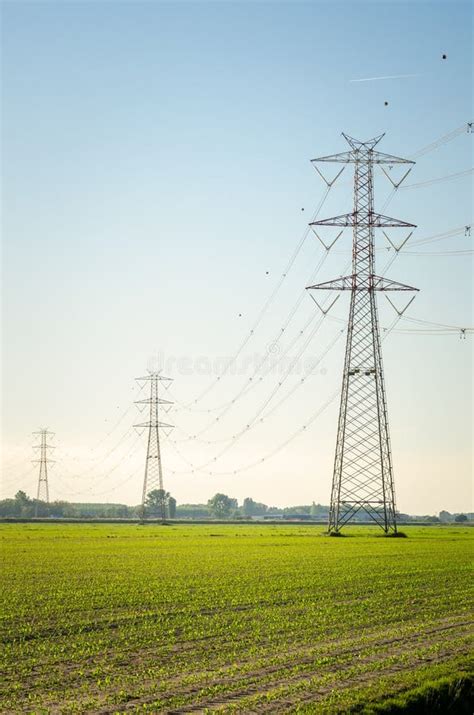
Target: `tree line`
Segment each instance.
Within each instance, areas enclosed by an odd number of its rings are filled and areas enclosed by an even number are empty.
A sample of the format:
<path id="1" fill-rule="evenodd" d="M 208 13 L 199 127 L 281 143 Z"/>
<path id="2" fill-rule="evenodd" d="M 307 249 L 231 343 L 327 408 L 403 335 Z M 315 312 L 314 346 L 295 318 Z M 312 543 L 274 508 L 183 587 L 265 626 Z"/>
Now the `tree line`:
<path id="1" fill-rule="evenodd" d="M 131 506 L 120 504 L 94 503 L 77 503 L 59 500 L 48 503 L 31 498 L 23 491 L 18 491 L 14 498 L 0 500 L 0 518 L 32 518 L 36 516 L 44 518 L 112 518 L 135 519 L 144 517 L 161 519 L 163 515 L 169 519 L 249 519 L 254 517 L 261 518 L 294 518 L 327 520 L 329 507 L 317 503 L 282 508 L 266 505 L 247 496 L 239 506 L 238 500 L 222 493 L 217 493 L 204 504 L 177 504 L 176 500 L 168 491 L 156 489 L 148 493 L 143 510 L 141 505 Z M 417 520 L 439 524 L 440 520 L 437 516 L 411 517 L 407 514 L 399 514 L 399 520 L 404 521 Z M 450 515 L 450 520 L 459 523 L 467 521 L 473 517 L 462 514 Z M 359 521 L 371 520 L 362 510 L 359 515 Z M 440 516 L 449 513 L 441 511 Z"/>
<path id="2" fill-rule="evenodd" d="M 290 515 L 303 515 L 327 518 L 328 507 L 317 504 L 280 508 L 267 505 L 246 497 L 240 506 L 238 500 L 222 493 L 217 493 L 204 504 L 184 504 L 178 505 L 175 498 L 164 490 L 156 489 L 149 492 L 145 501 L 144 515 L 142 505 L 130 506 L 122 504 L 86 503 L 78 503 L 59 500 L 47 503 L 30 497 L 23 491 L 19 490 L 13 498 L 0 500 L 0 518 L 10 517 L 23 518 L 44 517 L 62 518 L 139 518 L 143 515 L 150 518 L 160 518 L 163 513 L 170 519 L 180 518 L 197 519 L 203 518 L 234 519 L 269 516 Z"/>

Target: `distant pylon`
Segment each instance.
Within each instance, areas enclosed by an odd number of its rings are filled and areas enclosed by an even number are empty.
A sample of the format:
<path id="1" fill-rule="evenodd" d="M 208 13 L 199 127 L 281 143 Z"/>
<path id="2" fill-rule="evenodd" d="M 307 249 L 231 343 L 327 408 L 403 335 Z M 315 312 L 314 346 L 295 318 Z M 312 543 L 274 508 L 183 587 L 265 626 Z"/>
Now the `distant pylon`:
<path id="1" fill-rule="evenodd" d="M 417 289 L 375 275 L 374 240 L 375 228 L 404 227 L 411 229 L 414 225 L 375 213 L 373 202 L 373 170 L 378 164 L 397 189 L 412 167 L 397 182 L 385 171 L 383 165 L 413 164 L 413 162 L 373 150 L 383 136 L 364 142 L 343 135 L 350 146 L 350 151 L 313 160 L 315 162 L 354 163 L 354 205 L 352 213 L 312 223 L 320 231 L 322 226 L 353 227 L 352 266 L 351 275 L 308 287 L 309 290 L 349 290 L 351 296 L 332 486 L 329 520 L 329 533 L 336 533 L 360 511 L 371 518 L 387 533 L 397 533 L 395 493 L 377 308 L 375 291 L 412 291 Z"/>
<path id="2" fill-rule="evenodd" d="M 48 467 L 54 461 L 49 458 L 48 450 L 55 448 L 48 444 L 48 436 L 54 436 L 55 433 L 51 432 L 46 428 L 44 428 L 32 434 L 40 436 L 40 444 L 32 446 L 33 448 L 39 450 L 39 458 L 32 462 L 39 465 L 39 470 L 37 492 L 35 506 L 35 516 L 38 516 L 38 511 L 39 501 L 49 503 Z"/>
<path id="3" fill-rule="evenodd" d="M 163 382 L 166 388 L 173 379 L 164 377 L 158 371 L 151 371 L 146 377 L 137 378 L 137 382 L 150 382 L 150 398 L 136 401 L 137 405 L 149 405 L 149 421 L 134 426 L 139 430 L 148 429 L 148 438 L 141 506 L 141 519 L 145 518 L 146 500 L 151 491 L 158 489 L 164 492 L 162 463 L 160 445 L 160 430 L 170 433 L 174 426 L 159 421 L 159 405 L 173 405 L 171 401 L 159 398 L 159 383 Z M 160 512 L 161 520 L 165 522 L 167 515 L 166 501 L 162 499 L 160 505 Z M 166 411 L 170 408 L 163 407 Z"/>

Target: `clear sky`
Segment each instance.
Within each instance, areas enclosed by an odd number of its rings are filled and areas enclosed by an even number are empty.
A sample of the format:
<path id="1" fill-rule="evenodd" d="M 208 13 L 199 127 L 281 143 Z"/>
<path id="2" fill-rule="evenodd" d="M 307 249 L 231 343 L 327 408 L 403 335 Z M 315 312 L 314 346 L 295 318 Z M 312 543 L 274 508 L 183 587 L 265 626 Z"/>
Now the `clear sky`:
<path id="1" fill-rule="evenodd" d="M 50 475 L 51 498 L 139 503 L 146 445 L 131 426 L 145 419 L 132 404 L 139 394 L 134 379 L 164 356 L 177 401 L 190 403 L 215 380 L 206 365 L 235 354 L 279 280 L 325 190 L 309 159 L 346 149 L 341 130 L 362 140 L 387 132 L 379 150 L 408 157 L 472 119 L 472 5 L 450 2 L 2 2 L 3 126 L 3 497 L 23 488 L 33 496 L 37 477 L 31 465 L 31 432 L 46 425 L 55 432 L 56 464 Z M 307 381 L 295 370 L 260 378 L 240 358 L 258 362 L 278 334 L 325 251 L 311 234 L 236 364 L 239 374 L 223 376 L 191 412 L 177 408 L 165 417 L 178 427 L 170 439 L 197 434 L 214 420 L 202 440 L 163 444 L 165 486 L 182 502 L 204 501 L 217 491 L 279 505 L 329 501 L 338 406 L 337 398 L 299 435 L 283 446 L 340 388 L 344 341 L 339 320 L 347 318 L 348 300 L 343 295 L 302 355 L 314 359 L 335 343 Z M 421 332 L 429 326 L 401 320 L 383 343 L 398 507 L 412 513 L 469 509 L 472 483 L 472 338 Z M 398 191 L 383 212 L 418 225 L 412 241 L 453 230 L 451 237 L 413 247 L 394 261 L 387 276 L 421 289 L 406 315 L 429 322 L 472 326 L 472 259 L 472 238 L 454 230 L 471 223 L 471 174 Z M 471 169 L 474 134 L 463 132 L 420 157 L 406 184 L 415 184 Z M 301 302 L 271 357 L 297 356 L 314 325 L 304 328 L 316 309 L 308 295 Z M 329 280 L 346 272 L 351 237 L 346 231 L 319 270 L 317 281 Z M 351 172 L 347 169 L 321 209 L 321 219 L 351 210 Z M 376 205 L 380 210 L 391 193 L 387 179 L 376 177 Z M 377 237 L 379 272 L 392 255 L 382 234 Z M 263 423 L 253 420 L 281 380 L 282 384 L 262 414 L 282 402 Z M 389 326 L 395 314 L 385 300 L 380 300 L 381 326 Z M 251 389 L 224 414 L 211 410 L 234 399 L 245 385 Z M 360 82 L 350 80 L 397 75 L 408 77 Z M 218 441 L 240 433 L 250 423 L 252 428 L 231 443 Z M 187 463 L 211 465 L 191 472 Z"/>

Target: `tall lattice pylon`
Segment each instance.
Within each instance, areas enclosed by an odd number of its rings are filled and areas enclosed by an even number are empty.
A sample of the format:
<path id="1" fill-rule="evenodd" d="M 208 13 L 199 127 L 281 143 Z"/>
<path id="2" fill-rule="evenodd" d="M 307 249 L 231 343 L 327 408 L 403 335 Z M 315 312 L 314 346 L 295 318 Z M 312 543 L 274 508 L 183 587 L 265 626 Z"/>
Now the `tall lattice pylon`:
<path id="1" fill-rule="evenodd" d="M 32 434 L 39 435 L 40 443 L 33 446 L 33 449 L 39 450 L 39 458 L 32 462 L 39 465 L 38 482 L 35 509 L 35 516 L 38 516 L 38 512 L 39 502 L 44 502 L 49 503 L 48 467 L 54 462 L 49 457 L 49 450 L 54 449 L 54 447 L 48 444 L 48 438 L 54 436 L 54 433 L 49 431 L 46 427 Z"/>
<path id="2" fill-rule="evenodd" d="M 145 399 L 136 401 L 136 404 L 149 407 L 149 420 L 134 427 L 139 430 L 148 430 L 148 437 L 141 507 L 141 518 L 145 519 L 147 497 L 152 492 L 159 489 L 164 497 L 163 472 L 160 445 L 160 429 L 168 434 L 173 429 L 173 425 L 159 421 L 159 409 L 169 410 L 173 402 L 159 398 L 159 386 L 161 382 L 166 389 L 172 380 L 155 371 L 142 378 L 137 378 L 138 383 L 148 382 L 150 386 L 150 397 Z M 159 505 L 160 516 L 163 522 L 167 516 L 166 500 L 162 498 Z"/>
<path id="3" fill-rule="evenodd" d="M 387 533 L 397 533 L 395 493 L 376 297 L 376 291 L 412 291 L 417 289 L 375 275 L 374 238 L 375 228 L 402 227 L 413 229 L 415 225 L 379 214 L 374 211 L 373 186 L 374 167 L 379 165 L 396 189 L 411 170 L 411 165 L 397 183 L 383 167 L 415 163 L 373 150 L 384 135 L 362 142 L 343 134 L 350 147 L 349 151 L 312 160 L 316 162 L 334 162 L 354 165 L 354 204 L 352 213 L 312 223 L 313 230 L 321 231 L 322 226 L 353 227 L 352 274 L 326 283 L 309 286 L 308 290 L 346 290 L 351 292 L 350 306 L 333 476 L 329 520 L 329 533 L 337 533 L 360 512 L 373 519 Z"/>

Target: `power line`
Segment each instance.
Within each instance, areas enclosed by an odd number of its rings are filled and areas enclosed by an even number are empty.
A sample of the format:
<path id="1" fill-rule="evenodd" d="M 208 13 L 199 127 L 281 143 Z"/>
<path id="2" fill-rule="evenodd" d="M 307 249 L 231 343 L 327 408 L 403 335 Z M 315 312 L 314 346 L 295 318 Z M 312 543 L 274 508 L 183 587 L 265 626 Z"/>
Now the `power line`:
<path id="1" fill-rule="evenodd" d="M 417 323 L 417 324 L 430 326 L 434 329 L 456 332 L 463 330 L 470 332 L 474 330 L 474 328 L 457 325 L 440 323 L 414 318 L 403 313 L 400 317 L 404 320 Z M 329 320 L 339 323 L 345 323 L 344 319 L 334 316 L 328 316 Z M 394 329 L 393 332 L 398 333 L 402 331 L 398 329 Z M 381 327 L 382 331 L 386 331 L 390 328 Z"/>
<path id="2" fill-rule="evenodd" d="M 93 473 L 97 468 L 97 466 L 101 464 L 107 460 L 113 453 L 124 446 L 124 441 L 127 437 L 131 437 L 133 434 L 133 427 L 128 426 L 125 432 L 121 434 L 117 441 L 99 458 L 94 458 L 93 464 L 82 472 L 80 475 L 73 475 L 79 478 L 86 476 Z M 66 451 L 63 455 L 71 457 Z"/>
<path id="3" fill-rule="evenodd" d="M 436 234 L 418 239 L 410 242 L 410 246 L 422 245 L 428 243 L 436 242 L 450 238 L 451 238 L 457 235 L 466 234 L 466 228 L 471 228 L 468 226 L 461 226 Z"/>
<path id="4" fill-rule="evenodd" d="M 294 262 L 306 239 L 308 234 L 308 230 L 306 230 L 290 259 L 289 263 L 278 284 L 264 305 L 258 316 L 257 320 L 253 327 L 231 360 L 227 362 L 223 373 L 217 376 L 213 382 L 202 392 L 198 395 L 196 399 L 188 403 L 183 403 L 175 398 L 175 402 L 179 405 L 181 409 L 188 409 L 189 411 L 212 412 L 228 406 L 234 404 L 235 400 L 231 400 L 216 406 L 213 408 L 196 410 L 194 406 L 200 402 L 202 398 L 212 390 L 229 371 L 236 361 L 249 341 L 280 288 L 282 283 Z M 465 122 L 462 126 L 447 134 L 441 137 L 435 142 L 420 150 L 417 154 L 423 155 L 461 134 L 465 132 L 468 126 Z M 323 197 L 315 213 L 315 216 L 317 216 L 336 180 L 343 171 L 338 172 L 336 176 L 332 181 L 328 181 L 318 169 L 318 172 L 326 183 L 327 187 L 326 193 Z M 391 182 L 394 187 L 390 195 L 383 206 L 382 212 L 390 201 L 402 182 L 409 172 L 408 171 L 398 183 Z M 314 215 L 312 219 L 313 223 L 315 219 Z"/>
<path id="5" fill-rule="evenodd" d="M 334 391 L 326 401 L 306 421 L 283 442 L 262 457 L 235 469 L 224 471 L 211 471 L 206 473 L 200 472 L 211 476 L 229 476 L 237 474 L 259 466 L 268 461 L 284 449 L 295 439 L 309 428 L 334 402 L 340 394 L 339 389 Z M 394 329 L 394 326 L 401 320 L 399 315 L 394 320 L 391 326 L 381 338 L 382 343 Z M 181 472 L 177 471 L 171 472 L 175 474 L 193 474 L 199 470 L 193 469 L 190 471 Z"/>
<path id="6" fill-rule="evenodd" d="M 229 371 L 255 333 L 262 320 L 286 279 L 298 256 L 310 232 L 309 228 L 306 228 L 301 238 L 291 256 L 277 284 L 261 309 L 251 329 L 232 358 L 226 365 L 223 373 L 219 376 L 193 400 L 187 403 L 175 402 L 182 408 L 188 408 L 197 403 L 211 391 Z M 328 187 L 313 215 L 313 219 L 318 215 L 329 194 L 331 187 Z"/>
<path id="7" fill-rule="evenodd" d="M 416 188 L 433 185 L 434 184 L 447 181 L 469 175 L 474 171 L 474 167 L 466 170 L 447 175 L 429 180 L 424 181 L 406 185 L 401 187 L 401 190 L 411 189 Z"/>
<path id="8" fill-rule="evenodd" d="M 284 384 L 291 373 L 295 364 L 311 341 L 320 325 L 317 325 L 310 335 L 306 342 L 292 361 L 288 367 L 285 374 L 277 384 L 269 395 L 253 416 L 242 430 L 227 440 L 228 444 L 215 456 L 206 462 L 195 467 L 196 471 L 201 471 L 218 460 L 232 448 L 234 447 L 238 440 L 252 428 L 258 421 L 263 422 L 265 418 L 261 416 L 265 409 L 280 389 Z M 323 356 L 327 354 L 328 350 L 325 350 Z M 320 320 L 323 321 L 325 316 Z"/>
<path id="9" fill-rule="evenodd" d="M 242 343 L 232 359 L 227 363 L 223 373 L 217 376 L 213 382 L 190 403 L 181 403 L 175 398 L 175 402 L 183 409 L 191 409 L 191 411 L 213 412 L 233 403 L 233 400 L 224 403 L 213 408 L 196 410 L 192 408 L 219 383 L 222 377 L 227 374 L 238 358 L 256 330 L 269 306 L 273 301 L 304 243 L 308 234 L 308 230 L 306 230 L 292 255 L 288 264 L 278 284 L 261 310 L 253 327 Z M 469 130 L 470 123 L 464 123 L 460 126 L 429 145 L 419 150 L 412 158 L 425 155 Z M 320 175 L 326 183 L 326 192 L 314 214 L 312 222 L 314 222 L 336 180 L 343 171 L 338 172 L 335 178 L 329 182 L 318 169 Z M 390 202 L 394 195 L 409 172 L 408 171 L 398 183 L 391 182 L 394 187 L 382 208 L 382 212 Z M 458 174 L 433 180 L 434 182 L 452 178 Z M 469 172 L 461 172 L 461 175 Z"/>
<path id="10" fill-rule="evenodd" d="M 195 435 L 191 436 L 187 434 L 185 439 L 181 440 L 175 440 L 174 443 L 190 441 L 198 441 L 208 445 L 218 443 L 233 441 L 237 439 L 249 429 L 256 422 L 252 421 L 244 429 L 228 438 L 212 440 L 200 440 L 199 437 L 209 429 L 213 424 L 217 424 L 222 416 L 222 415 L 214 420 L 206 427 Z M 400 250 L 396 248 L 396 252 L 389 260 L 382 271 L 382 276 L 384 276 L 396 258 Z M 396 193 L 396 189 L 394 188 L 384 203 L 382 210 L 385 210 Z M 442 234 L 437 234 L 433 237 L 421 240 L 425 242 L 434 238 L 444 237 L 446 235 L 451 235 L 455 232 L 451 230 Z M 258 383 L 252 382 L 247 389 L 245 388 L 240 392 L 238 397 L 243 396 Z M 203 467 L 219 458 L 220 455 L 216 455 L 218 456 L 211 460 L 204 465 L 199 466 Z M 403 242 L 400 247 L 404 245 L 411 236 L 411 232 L 408 237 Z M 232 405 L 235 401 L 235 399 L 226 404 Z M 315 232 L 318 238 L 321 242 L 321 239 L 315 230 Z M 329 248 L 322 242 L 328 252 Z M 278 384 L 274 392 L 279 390 Z M 397 187 L 398 188 L 402 182 L 398 182 Z M 403 176 L 405 177 L 408 175 L 408 171 Z M 457 229 L 455 231 L 457 232 L 461 229 Z M 339 239 L 340 232 L 337 237 Z M 251 382 L 254 378 L 250 378 Z M 318 173 L 322 176 L 321 172 Z"/>
<path id="11" fill-rule="evenodd" d="M 235 444 L 237 440 L 251 428 L 256 422 L 258 418 L 281 386 L 279 382 L 270 395 L 244 429 L 239 432 L 228 439 L 215 441 L 222 441 L 231 442 L 213 458 L 201 464 L 196 466 L 185 458 L 179 453 L 182 459 L 196 471 L 201 471 L 211 464 L 215 462 Z M 383 271 L 383 276 L 395 259 L 395 254 L 388 262 Z M 386 157 L 386 155 L 379 155 L 387 161 L 395 159 L 401 164 L 405 160 L 399 160 L 395 157 Z M 387 219 L 384 224 L 397 225 L 400 223 L 392 219 Z M 393 191 L 385 203 L 384 208 L 388 205 L 395 192 Z M 316 222 L 316 225 L 329 225 L 327 220 L 320 222 Z M 393 291 L 394 282 L 387 282 Z M 330 225 L 343 225 L 343 223 L 339 220 L 337 224 L 329 224 Z M 408 226 L 410 225 L 403 222 L 400 225 Z M 325 315 L 325 311 L 323 311 L 323 318 Z M 337 217 L 340 219 L 343 217 Z"/>
<path id="12" fill-rule="evenodd" d="M 34 465 L 19 475 L 15 475 L 15 476 L 9 479 L 2 479 L 2 486 L 7 488 L 7 489 L 13 485 L 17 487 L 19 482 L 25 483 L 27 476 L 31 481 L 31 478 L 36 471 L 36 467 Z"/>
<path id="13" fill-rule="evenodd" d="M 414 153 L 410 158 L 416 160 L 440 147 L 456 138 L 462 134 L 469 133 L 469 128 L 472 122 L 464 122 L 461 126 L 442 136 L 433 142 Z"/>
<path id="14" fill-rule="evenodd" d="M 404 320 L 422 325 L 431 326 L 437 328 L 443 328 L 451 330 L 458 331 L 462 330 L 466 328 L 463 326 L 448 324 L 438 323 L 431 321 L 427 321 L 422 319 L 414 318 L 405 314 L 403 317 Z M 472 330 L 472 328 L 467 328 L 468 330 Z"/>
<path id="15" fill-rule="evenodd" d="M 269 348 L 252 375 L 248 380 L 250 383 L 265 365 L 271 355 L 272 350 L 276 348 L 283 337 L 305 297 L 304 289 L 300 294 L 296 302 L 291 309 L 286 319 L 281 327 L 269 343 Z M 212 426 L 216 422 L 243 396 L 254 386 L 248 384 L 248 389 L 244 387 L 231 399 L 213 408 L 202 409 L 195 409 L 184 406 L 181 408 L 191 412 L 203 412 L 210 413 L 221 409 L 225 410 L 216 419 L 212 420 L 208 427 L 203 432 Z M 327 252 L 321 258 L 315 269 L 311 272 L 310 280 L 316 276 L 327 258 Z M 303 334 L 307 327 L 307 325 L 300 331 L 299 335 Z M 284 355 L 279 359 L 283 359 Z"/>
<path id="16" fill-rule="evenodd" d="M 273 301 L 302 248 L 307 238 L 309 229 L 307 229 L 297 245 L 278 284 L 274 289 L 262 308 L 252 329 L 244 341 L 226 369 L 227 372 L 241 353 L 248 341 L 253 336 L 254 332 L 259 325 L 270 305 Z M 433 334 L 441 334 L 442 332 L 458 330 L 464 335 L 471 332 L 471 328 L 462 328 L 458 326 L 443 326 L 439 324 L 418 321 L 419 325 L 425 324 L 427 327 L 416 328 L 396 331 L 394 332 L 407 332 Z M 268 405 L 280 388 L 282 383 L 281 382 L 274 387 L 270 396 L 266 400 L 249 423 L 254 424 L 262 419 L 265 419 L 274 412 L 276 408 L 286 400 L 286 396 L 275 406 L 267 412 L 264 411 Z M 421 150 L 417 154 L 418 156 L 423 155 L 435 149 L 466 131 L 466 126 L 464 123 L 461 127 L 439 139 Z M 388 267 L 392 264 L 399 252 L 404 254 L 421 255 L 466 255 L 473 252 L 468 250 L 431 252 L 419 252 L 407 250 L 396 251 L 396 253 L 388 262 Z M 403 188 L 415 188 L 419 186 L 428 185 L 472 173 L 472 168 L 465 171 L 431 180 L 426 182 L 420 182 L 402 187 Z M 443 240 L 457 234 L 446 232 L 433 237 L 410 242 L 410 246 L 420 245 L 437 240 Z M 113 427 L 98 443 L 95 447 L 91 448 L 93 450 L 107 439 L 121 423 L 130 410 L 129 406 Z M 108 458 L 122 443 L 123 438 L 128 434 L 129 429 L 125 434 L 106 454 L 100 461 L 102 462 Z M 327 190 L 321 201 L 315 215 L 317 216 L 334 182 L 328 182 Z M 187 405 L 195 405 L 220 379 L 222 375 L 217 378 L 211 387 L 206 389 L 197 399 Z M 300 297 L 288 317 L 286 325 L 287 326 L 296 312 L 301 302 Z M 46 475 L 46 480 L 40 480 L 47 483 L 41 485 L 42 490 L 47 489 L 47 497 L 49 500 L 49 490 Z M 259 383 L 255 382 L 249 386 L 242 392 L 242 396 Z M 388 204 L 398 188 L 398 183 L 387 200 L 386 205 Z M 119 461 L 108 473 L 105 478 L 110 476 L 120 464 Z M 82 476 L 86 475 L 97 468 L 97 462 L 88 470 Z M 463 231 L 470 230 L 470 225 L 458 230 L 458 232 Z M 291 394 L 301 385 L 299 383 L 287 394 Z M 221 405 L 211 410 L 202 410 L 208 412 L 220 409 Z M 234 405 L 235 399 L 226 404 Z M 244 428 L 241 433 L 244 434 L 248 428 Z M 281 333 L 279 338 L 277 335 L 276 341 L 281 339 Z M 289 349 L 295 344 L 295 340 L 291 345 Z M 235 435 L 229 439 L 234 440 Z M 307 323 L 308 327 L 312 323 Z M 312 223 L 318 223 L 314 220 Z M 39 490 L 40 484 L 37 485 Z"/>
<path id="17" fill-rule="evenodd" d="M 256 415 L 246 423 L 244 427 L 229 437 L 222 438 L 209 441 L 196 439 L 199 443 L 210 445 L 220 443 L 225 443 L 239 438 L 250 431 L 253 427 L 266 421 L 271 416 L 299 389 L 303 386 L 314 370 L 331 351 L 344 332 L 343 330 L 337 332 L 328 345 L 319 356 L 311 365 L 311 370 L 298 380 L 294 386 L 267 412 L 262 415 L 266 407 L 284 384 L 290 373 L 290 371 L 278 382 L 264 402 L 257 411 Z"/>
<path id="18" fill-rule="evenodd" d="M 120 457 L 111 467 L 107 468 L 106 473 L 99 476 L 96 474 L 91 474 L 88 472 L 81 474 L 75 474 L 62 462 L 58 462 L 58 469 L 65 473 L 65 477 L 79 482 L 90 479 L 94 479 L 94 486 L 101 482 L 106 480 L 122 466 L 124 462 L 137 453 L 135 449 L 136 445 L 140 442 L 140 436 L 136 433 L 133 442 L 127 447 L 128 453 Z M 94 469 L 97 469 L 97 465 L 95 465 Z"/>
<path id="19" fill-rule="evenodd" d="M 408 238 L 410 241 L 410 246 L 417 246 L 441 241 L 460 236 L 470 237 L 471 225 L 463 225 L 465 226 L 456 227 L 443 232 L 424 237 L 414 240 L 411 239 L 411 233 Z M 374 251 L 380 253 L 392 252 L 399 253 L 406 253 L 406 250 L 400 250 L 406 241 L 404 241 L 401 246 L 395 247 L 391 241 L 391 245 L 387 246 L 379 247 L 374 248 Z M 337 254 L 346 254 L 352 251 L 350 249 L 345 250 L 333 251 Z"/>
<path id="20" fill-rule="evenodd" d="M 473 250 L 467 249 L 468 250 L 434 251 L 418 251 L 400 251 L 404 255 L 411 255 L 423 257 L 438 256 L 445 256 L 468 255 L 472 255 L 474 252 Z"/>
<path id="21" fill-rule="evenodd" d="M 91 485 L 85 485 L 83 481 L 79 489 L 73 489 L 66 481 L 71 477 L 64 473 L 64 465 L 58 464 L 58 474 L 59 474 L 66 479 L 65 487 L 68 494 L 78 495 L 86 493 L 92 496 L 104 494 L 116 489 L 115 485 L 98 492 L 97 490 L 97 486 L 105 483 L 109 479 L 111 475 L 115 475 L 116 470 L 121 467 L 133 457 L 137 455 L 137 450 L 130 452 L 117 464 L 105 474 L 98 478 L 94 478 L 94 483 Z M 137 441 L 139 441 L 139 436 L 137 435 Z"/>
<path id="22" fill-rule="evenodd" d="M 199 440 L 199 438 L 214 426 L 217 426 L 237 402 L 255 388 L 259 383 L 263 381 L 265 376 L 256 379 L 256 377 L 267 363 L 272 353 L 272 351 L 278 344 L 290 322 L 295 312 L 295 306 L 294 306 L 287 319 L 284 325 L 272 341 L 264 356 L 254 370 L 252 374 L 246 381 L 238 393 L 230 400 L 224 403 L 223 410 L 205 426 L 193 435 L 186 434 L 182 429 L 178 428 L 181 433 L 185 435 L 184 439 L 179 440 L 175 440 L 175 443 Z M 277 367 L 287 356 L 289 352 L 295 345 L 306 333 L 308 329 L 316 319 L 316 315 L 312 314 L 303 327 L 295 336 L 271 367 Z M 317 274 L 324 260 L 322 260 L 311 274 L 310 278 L 314 278 Z M 322 323 L 318 324 L 311 334 L 311 339 L 315 335 Z M 298 306 L 302 301 L 305 295 L 305 291 L 303 291 L 297 303 Z M 206 439 L 204 442 L 208 444 L 214 443 Z M 222 440 L 215 440 L 216 443 Z"/>

